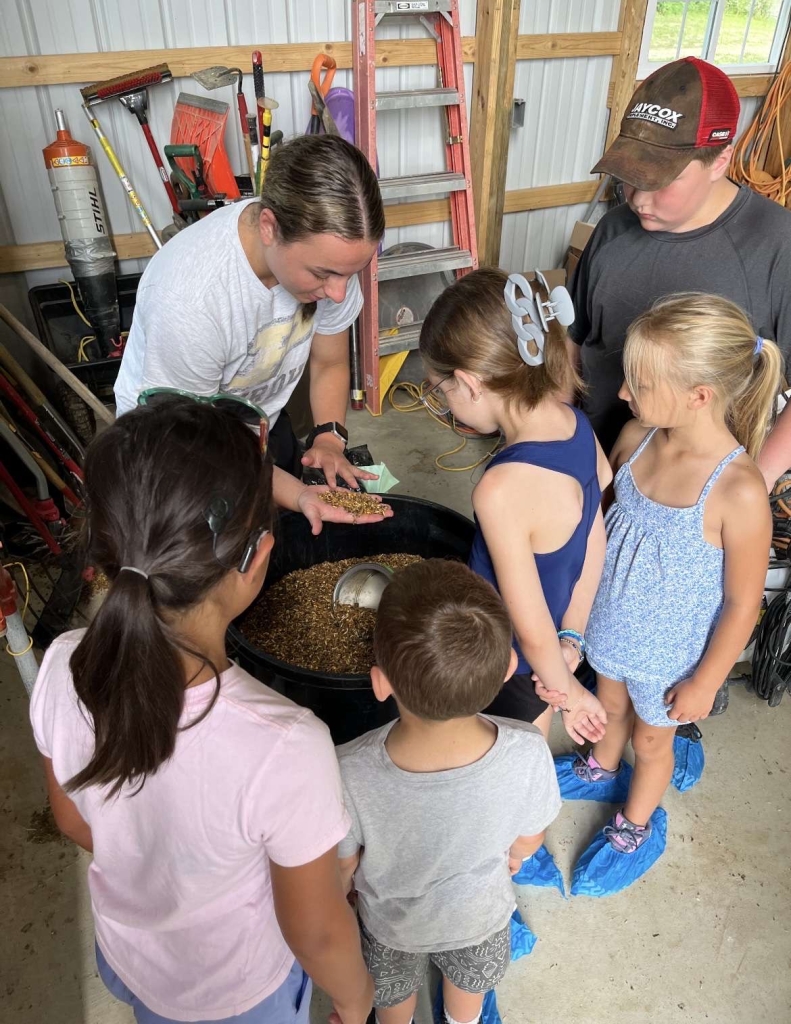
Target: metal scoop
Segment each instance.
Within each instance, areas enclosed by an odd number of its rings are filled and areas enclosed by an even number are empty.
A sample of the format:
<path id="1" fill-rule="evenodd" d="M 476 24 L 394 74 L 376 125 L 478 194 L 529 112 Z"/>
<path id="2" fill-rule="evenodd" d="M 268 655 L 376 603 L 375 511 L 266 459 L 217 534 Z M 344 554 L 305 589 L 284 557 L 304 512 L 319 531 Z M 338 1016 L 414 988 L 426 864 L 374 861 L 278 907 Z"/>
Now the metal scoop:
<path id="1" fill-rule="evenodd" d="M 361 562 L 344 572 L 336 584 L 333 594 L 333 608 L 342 605 L 377 610 L 383 593 L 394 576 L 393 570 L 381 564 L 369 562 Z"/>

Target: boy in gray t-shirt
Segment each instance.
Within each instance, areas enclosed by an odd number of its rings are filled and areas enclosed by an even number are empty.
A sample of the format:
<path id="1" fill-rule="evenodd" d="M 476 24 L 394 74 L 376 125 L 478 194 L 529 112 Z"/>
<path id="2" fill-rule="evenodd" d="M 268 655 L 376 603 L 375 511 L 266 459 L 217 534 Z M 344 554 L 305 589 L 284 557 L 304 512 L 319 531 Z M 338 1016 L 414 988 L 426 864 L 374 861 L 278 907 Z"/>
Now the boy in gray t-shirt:
<path id="1" fill-rule="evenodd" d="M 541 734 L 533 725 L 481 715 L 515 668 L 511 627 L 505 607 L 492 587 L 460 563 L 433 559 L 417 563 L 399 573 L 384 592 L 378 613 L 374 644 L 376 663 L 370 674 L 377 699 L 395 696 L 401 718 L 338 749 L 346 805 L 353 824 L 339 851 L 342 873 L 350 886 L 352 877 L 358 894 L 363 952 L 376 986 L 375 1003 L 379 1024 L 409 1024 L 429 961 L 442 971 L 446 1018 L 452 1024 L 471 1024 L 479 1020 L 484 994 L 502 979 L 510 959 L 510 918 L 516 904 L 510 876 L 542 844 L 545 829 L 557 815 L 561 804 L 552 758 Z"/>

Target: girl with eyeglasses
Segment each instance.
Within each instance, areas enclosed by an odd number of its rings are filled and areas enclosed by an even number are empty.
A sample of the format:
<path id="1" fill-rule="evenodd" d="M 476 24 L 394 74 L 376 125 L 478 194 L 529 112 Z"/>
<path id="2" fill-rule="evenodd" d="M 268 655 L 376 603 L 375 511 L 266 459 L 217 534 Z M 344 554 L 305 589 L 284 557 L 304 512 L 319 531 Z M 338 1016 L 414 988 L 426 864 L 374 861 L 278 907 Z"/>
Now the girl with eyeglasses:
<path id="1" fill-rule="evenodd" d="M 249 1024 L 307 1024 L 312 978 L 332 997 L 337 1023 L 363 1024 L 372 1006 L 372 983 L 362 960 L 357 922 L 343 895 L 336 846 L 350 829 L 329 731 L 312 714 L 263 685 L 227 659 L 226 627 L 255 600 L 263 584 L 272 547 L 272 466 L 264 453 L 265 433 L 256 435 L 228 401 L 209 403 L 171 396 L 125 414 L 91 444 L 85 465 L 91 555 L 112 583 L 90 628 L 66 633 L 53 642 L 44 659 L 32 698 L 31 718 L 56 821 L 64 833 L 93 855 L 89 871 L 99 973 L 111 992 L 132 1007 L 138 1024 L 209 1021 Z"/>
<path id="2" fill-rule="evenodd" d="M 584 632 L 603 564 L 605 541 L 600 505 L 601 490 L 609 484 L 612 475 L 585 416 L 562 399 L 580 384 L 565 350 L 566 333 L 557 316 L 569 322 L 556 302 L 572 307 L 565 289 L 556 289 L 550 296 L 543 280 L 530 285 L 524 278 L 486 267 L 460 278 L 436 300 L 424 322 L 419 346 L 434 394 L 458 420 L 485 434 L 501 431 L 506 445 L 491 461 L 472 495 L 477 528 L 469 565 L 496 586 L 510 612 L 519 667 L 487 710 L 493 714 L 534 723 L 548 736 L 553 709 L 536 694 L 536 677 L 564 698 L 561 709 L 565 727 L 575 741 L 601 739 L 607 718 L 600 703 L 572 675 L 584 652 Z"/>

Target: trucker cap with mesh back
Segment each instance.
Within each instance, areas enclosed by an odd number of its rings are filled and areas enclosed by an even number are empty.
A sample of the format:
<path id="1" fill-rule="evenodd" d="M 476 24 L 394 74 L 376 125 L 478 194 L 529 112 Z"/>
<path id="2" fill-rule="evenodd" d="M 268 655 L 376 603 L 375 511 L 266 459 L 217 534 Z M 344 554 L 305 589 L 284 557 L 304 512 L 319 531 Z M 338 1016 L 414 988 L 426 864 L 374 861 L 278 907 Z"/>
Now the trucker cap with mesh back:
<path id="1" fill-rule="evenodd" d="M 722 146 L 735 138 L 740 109 L 738 96 L 730 78 L 713 65 L 696 57 L 687 57 L 661 67 L 646 79 L 634 93 L 622 121 L 619 134 L 592 172 L 609 174 L 643 191 L 654 191 L 664 187 L 676 178 L 702 148 Z"/>

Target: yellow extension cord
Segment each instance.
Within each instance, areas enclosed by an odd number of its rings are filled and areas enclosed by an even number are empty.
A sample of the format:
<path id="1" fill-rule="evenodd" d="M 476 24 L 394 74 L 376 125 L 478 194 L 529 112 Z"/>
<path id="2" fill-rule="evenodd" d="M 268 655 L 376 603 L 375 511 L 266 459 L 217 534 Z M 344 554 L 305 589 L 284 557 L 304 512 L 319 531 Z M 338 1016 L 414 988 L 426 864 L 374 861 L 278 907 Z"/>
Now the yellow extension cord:
<path id="1" fill-rule="evenodd" d="M 72 284 L 68 281 L 64 279 L 59 279 L 59 283 L 66 285 L 69 290 L 71 300 L 74 310 L 80 318 L 91 330 L 92 326 L 78 305 Z M 77 355 L 77 362 L 79 363 L 91 361 L 85 351 L 85 346 L 96 340 L 95 335 L 91 334 L 82 337 L 79 343 Z M 121 332 L 121 339 L 124 340 L 128 337 L 128 332 Z"/>
<path id="2" fill-rule="evenodd" d="M 782 138 L 782 116 L 791 102 L 791 63 L 787 63 L 776 75 L 757 116 L 735 145 L 729 172 L 732 179 L 740 184 L 746 184 L 758 193 L 786 207 L 791 207 L 791 153 L 785 154 L 790 140 Z M 762 168 L 773 138 L 776 138 L 780 163 L 780 174 L 774 177 Z"/>
<path id="3" fill-rule="evenodd" d="M 434 459 L 434 463 L 440 470 L 448 472 L 468 472 L 477 468 L 493 456 L 502 444 L 499 436 L 494 446 L 482 457 L 472 464 L 458 467 L 444 465 L 442 460 L 463 451 L 467 443 L 466 433 L 473 438 L 486 438 L 486 435 L 481 435 L 467 428 L 460 427 L 450 413 L 444 416 L 436 411 L 436 403 L 429 397 L 429 405 L 433 404 L 435 408 L 430 408 L 423 404 L 422 399 L 429 386 L 426 380 L 419 385 L 408 381 L 402 381 L 394 384 L 388 391 L 388 400 L 395 411 L 402 413 L 410 413 L 423 409 L 436 422 L 444 428 L 452 430 L 456 435 L 462 437 L 461 443 L 456 447 L 441 454 Z M 411 399 L 406 403 L 397 403 L 394 396 L 399 390 L 404 391 Z"/>

